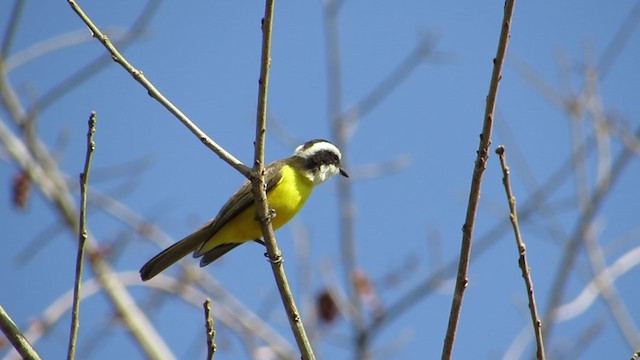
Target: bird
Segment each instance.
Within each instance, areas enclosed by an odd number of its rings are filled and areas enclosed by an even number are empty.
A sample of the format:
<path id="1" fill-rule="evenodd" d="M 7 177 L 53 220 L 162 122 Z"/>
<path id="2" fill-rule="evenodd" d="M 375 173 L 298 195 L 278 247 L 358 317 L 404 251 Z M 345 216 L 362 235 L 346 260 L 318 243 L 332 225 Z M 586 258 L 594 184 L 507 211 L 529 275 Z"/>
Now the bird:
<path id="1" fill-rule="evenodd" d="M 246 180 L 221 208 L 216 216 L 197 230 L 164 250 L 148 261 L 140 270 L 140 276 L 143 281 L 147 281 L 190 253 L 196 258 L 200 258 L 200 266 L 204 267 L 245 242 L 254 241 L 264 244 L 261 239 L 262 235 L 260 224 L 257 218 L 257 209 L 250 181 Z M 341 165 L 342 155 L 339 149 L 329 141 L 322 139 L 314 139 L 306 142 L 296 148 L 292 156 L 272 162 L 265 167 L 266 196 L 273 216 L 272 225 L 275 231 L 293 218 L 303 206 L 315 186 L 338 174 L 348 178 L 348 174 Z"/>

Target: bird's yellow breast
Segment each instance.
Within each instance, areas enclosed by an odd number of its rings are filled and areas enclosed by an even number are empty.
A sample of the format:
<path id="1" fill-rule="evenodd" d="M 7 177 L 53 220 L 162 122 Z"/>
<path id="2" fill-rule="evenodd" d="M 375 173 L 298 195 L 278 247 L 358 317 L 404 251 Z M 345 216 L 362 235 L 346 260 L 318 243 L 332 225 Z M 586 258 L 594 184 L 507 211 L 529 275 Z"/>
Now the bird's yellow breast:
<path id="1" fill-rule="evenodd" d="M 278 229 L 290 220 L 303 206 L 311 193 L 313 186 L 311 182 L 305 177 L 288 165 L 284 165 L 282 169 L 282 177 L 279 183 L 268 192 L 267 196 L 270 208 L 275 210 L 276 215 L 272 221 L 274 229 Z"/>
<path id="2" fill-rule="evenodd" d="M 313 184 L 305 177 L 288 165 L 283 165 L 281 170 L 282 174 L 280 181 L 267 192 L 267 196 L 269 207 L 275 211 L 275 216 L 272 220 L 272 225 L 274 229 L 278 229 L 292 219 L 298 211 L 302 208 L 309 196 L 313 188 Z M 200 252 L 203 253 L 223 243 L 238 243 L 258 239 L 262 237 L 259 223 L 256 219 L 257 215 L 257 211 L 255 203 L 239 214 L 225 225 L 214 235 L 212 239 L 206 242 Z"/>

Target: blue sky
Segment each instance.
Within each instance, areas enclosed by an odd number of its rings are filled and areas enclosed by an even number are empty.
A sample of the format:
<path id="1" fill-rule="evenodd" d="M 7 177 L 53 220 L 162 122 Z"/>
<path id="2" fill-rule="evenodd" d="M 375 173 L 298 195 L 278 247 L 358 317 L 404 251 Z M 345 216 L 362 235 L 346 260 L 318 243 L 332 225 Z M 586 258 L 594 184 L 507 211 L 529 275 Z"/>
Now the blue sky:
<path id="1" fill-rule="evenodd" d="M 382 308 L 394 303 L 441 264 L 457 258 L 472 171 L 504 5 L 499 1 L 405 1 L 345 1 L 339 17 L 344 108 L 356 104 L 397 67 L 425 36 L 432 39 L 435 54 L 415 69 L 409 78 L 360 120 L 345 151 L 352 174 L 358 266 L 373 280 Z M 210 219 L 243 179 L 205 147 L 114 62 L 39 114 L 38 132 L 74 183 L 83 165 L 87 116 L 94 109 L 98 115 L 92 187 L 111 195 L 177 240 Z M 508 217 L 499 164 L 493 150 L 498 143 L 506 145 L 517 203 L 524 204 L 532 193 L 532 183 L 542 183 L 565 164 L 571 149 L 571 121 L 565 110 L 550 101 L 521 69 L 531 69 L 544 84 L 567 97 L 585 88 L 585 66 L 598 63 L 634 4 L 628 2 L 562 1 L 553 3 L 517 2 L 509 49 L 498 98 L 493 144 L 485 175 L 476 226 L 477 238 Z M 217 142 L 247 164 L 252 158 L 261 36 L 259 24 L 265 5 L 259 1 L 162 2 L 144 35 L 124 51 L 125 57 Z M 298 141 L 331 137 L 327 99 L 327 80 L 322 1 L 297 1 L 276 3 L 268 110 L 271 118 L 295 140 L 291 143 L 271 129 L 267 139 L 267 160 L 275 160 L 289 155 Z M 0 302 L 22 328 L 73 285 L 75 244 L 54 210 L 34 188 L 26 211 L 12 208 L 10 188 L 17 166 L 4 160 L 0 165 L 2 249 L 0 279 L 5 286 Z M 503 230 L 496 244 L 471 265 L 454 358 L 502 358 L 519 331 L 529 323 L 512 232 Z M 299 305 L 308 316 L 310 299 L 327 284 L 343 286 L 335 179 L 317 188 L 300 215 L 277 233 Z M 373 351 L 384 358 L 439 358 L 450 306 L 452 284 L 446 280 L 442 287 L 390 323 L 374 338 Z M 555 233 L 572 234 L 577 222 L 575 178 L 569 174 L 546 201 L 555 210 L 551 221 L 539 213 L 521 224 L 541 310 L 545 314 L 549 291 L 563 250 Z M 268 265 L 258 245 L 244 245 L 207 268 L 227 290 L 292 342 Z M 637 246 L 640 194 L 637 190 L 638 162 L 632 159 L 596 216 L 597 239 L 609 265 Z M 640 102 L 640 33 L 631 25 L 627 40 L 597 87 L 605 114 L 632 130 L 639 126 Z M 88 39 L 22 65 L 10 72 L 9 78 L 26 107 L 76 69 L 107 53 L 97 41 Z M 103 296 L 98 296 L 82 303 L 79 357 L 97 359 L 138 358 L 142 355 L 121 327 L 103 330 L 113 313 Z M 556 326 L 549 350 L 570 344 L 595 321 L 603 318 L 602 329 L 580 356 L 585 359 L 629 357 L 632 352 L 621 337 L 602 300 L 598 300 L 582 316 Z M 84 25 L 64 1 L 26 3 L 11 54 L 58 35 L 84 30 Z M 172 299 L 149 316 L 178 358 L 201 357 L 202 310 Z M 90 208 L 89 227 L 101 244 L 120 244 L 112 262 L 117 271 L 135 271 L 160 249 L 97 208 Z M 133 22 L 145 2 L 84 2 L 79 3 L 100 27 L 120 31 Z M 319 358 L 351 359 L 351 325 L 342 320 L 320 329 Z M 45 358 L 59 358 L 67 351 L 68 316 L 35 346 Z M 615 283 L 634 321 L 639 323 L 637 268 L 632 269 Z M 576 297 L 592 274 L 583 251 L 566 289 L 564 303 Z M 223 326 L 218 331 L 220 358 L 249 358 L 239 339 Z M 357 178 L 364 166 L 409 157 L 409 166 L 376 178 Z M 309 259 L 300 259 L 301 242 L 293 233 L 302 228 L 307 230 Z M 410 261 L 417 262 L 392 286 L 384 278 Z M 595 156 L 589 156 L 586 173 L 592 190 L 597 172 Z M 134 286 L 131 293 L 143 304 L 155 294 Z M 7 24 L 11 1 L 0 5 L 0 29 Z M 585 137 L 593 132 L 593 121 L 587 115 L 579 121 Z M 619 138 L 611 139 L 612 157 L 622 151 Z M 24 251 L 34 253 L 27 263 L 18 266 L 17 260 Z M 117 174 L 113 167 L 135 160 L 139 161 Z M 10 124 L 6 110 L 0 120 Z M 95 337 L 104 339 L 91 348 Z"/>

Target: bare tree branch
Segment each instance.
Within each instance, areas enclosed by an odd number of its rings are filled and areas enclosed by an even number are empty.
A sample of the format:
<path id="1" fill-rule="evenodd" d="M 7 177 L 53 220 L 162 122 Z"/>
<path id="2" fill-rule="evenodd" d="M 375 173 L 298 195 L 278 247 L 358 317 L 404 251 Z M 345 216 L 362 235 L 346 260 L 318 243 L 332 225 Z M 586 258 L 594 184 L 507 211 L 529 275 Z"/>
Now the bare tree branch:
<path id="1" fill-rule="evenodd" d="M 499 157 L 503 173 L 503 181 L 510 209 L 510 219 L 512 223 L 519 255 L 519 264 L 526 287 L 533 330 L 536 338 L 537 352 L 536 356 L 538 360 L 545 360 L 545 353 L 542 332 L 542 324 L 538 314 L 534 291 L 533 282 L 530 272 L 526 255 L 526 247 L 521 235 L 516 207 L 516 200 L 511 188 L 510 175 L 510 171 L 507 165 L 505 151 L 503 146 L 500 146 L 495 150 Z"/>
<path id="2" fill-rule="evenodd" d="M 515 0 L 505 0 L 504 11 L 501 31 L 491 79 L 485 109 L 483 127 L 474 168 L 465 223 L 463 227 L 463 235 L 455 289 L 442 354 L 442 360 L 451 359 L 464 292 L 468 283 L 467 273 L 471 254 L 471 246 L 476 212 L 480 194 L 483 173 L 486 167 L 491 139 L 494 113 L 500 80 L 510 34 L 511 23 Z"/>
<path id="3" fill-rule="evenodd" d="M 262 20 L 262 48 L 256 126 L 254 164 L 251 177 L 254 197 L 257 209 L 257 214 L 264 239 L 267 248 L 267 252 L 276 283 L 292 330 L 303 359 L 308 360 L 316 359 L 312 349 L 290 289 L 284 268 L 282 254 L 277 244 L 271 222 L 272 214 L 267 202 L 266 189 L 264 159 L 267 111 L 267 101 L 270 69 L 271 63 L 271 39 L 273 24 L 274 0 L 266 0 L 264 16 Z"/>
<path id="4" fill-rule="evenodd" d="M 150 358 L 158 359 L 173 358 L 169 349 L 164 343 L 141 310 L 135 303 L 124 287 L 113 276 L 113 271 L 110 265 L 102 258 L 99 248 L 88 230 L 87 251 L 90 255 L 88 259 L 93 271 L 102 284 L 113 305 L 122 317 L 122 319 L 138 343 Z M 6 150 L 14 162 L 25 171 L 31 180 L 60 214 L 68 229 L 71 229 L 77 236 L 78 222 L 78 215 L 73 205 L 69 191 L 62 176 L 50 160 L 46 164 L 41 165 L 31 154 L 24 144 L 0 120 L 0 142 L 4 144 Z M 48 153 L 42 144 L 39 153 L 44 154 Z"/>
<path id="5" fill-rule="evenodd" d="M 98 28 L 79 6 L 75 0 L 67 0 L 70 6 L 89 28 L 93 34 L 111 54 L 114 61 L 121 65 L 124 69 L 132 75 L 136 81 L 140 83 L 148 92 L 151 97 L 155 99 L 171 113 L 195 135 L 199 138 L 201 142 L 215 153 L 222 159 L 246 177 L 248 178 L 252 175 L 250 169 L 243 164 L 210 138 L 170 101 L 144 76 L 142 72 L 131 65 L 122 55 L 111 42 L 107 36 Z"/>
<path id="6" fill-rule="evenodd" d="M 40 113 L 72 90 L 83 84 L 112 62 L 112 58 L 101 55 L 77 71 L 54 86 L 36 100 L 27 111 L 25 119 L 34 119 L 39 111 Z M 127 32 L 116 39 L 115 45 L 122 51 L 128 47 L 143 34 L 149 23 L 154 16 L 161 3 L 161 0 L 148 0 L 146 4 Z"/>
<path id="7" fill-rule="evenodd" d="M 214 329 L 214 322 L 213 318 L 211 314 L 211 301 L 208 297 L 203 304 L 204 309 L 205 323 L 206 332 L 207 354 L 207 360 L 213 360 L 216 349 L 215 338 L 216 333 Z"/>
<path id="8" fill-rule="evenodd" d="M 26 2 L 22 0 L 14 0 L 14 5 L 9 16 L 9 21 L 6 28 L 2 39 L 0 53 L 0 59 L 6 59 L 11 49 L 13 42 L 15 38 L 15 33 L 18 25 L 21 18 L 22 11 Z"/>
<path id="9" fill-rule="evenodd" d="M 72 309 L 72 316 L 67 359 L 71 360 L 75 359 L 75 353 L 78 329 L 79 327 L 79 301 L 82 278 L 85 249 L 85 246 L 88 236 L 86 225 L 87 192 L 89 175 L 95 146 L 93 136 L 95 132 L 96 118 L 95 111 L 91 113 L 89 120 L 89 128 L 87 136 L 87 146 L 85 162 L 83 171 L 80 175 L 80 193 L 79 234 L 78 248 L 76 264 L 74 288 L 74 297 Z"/>

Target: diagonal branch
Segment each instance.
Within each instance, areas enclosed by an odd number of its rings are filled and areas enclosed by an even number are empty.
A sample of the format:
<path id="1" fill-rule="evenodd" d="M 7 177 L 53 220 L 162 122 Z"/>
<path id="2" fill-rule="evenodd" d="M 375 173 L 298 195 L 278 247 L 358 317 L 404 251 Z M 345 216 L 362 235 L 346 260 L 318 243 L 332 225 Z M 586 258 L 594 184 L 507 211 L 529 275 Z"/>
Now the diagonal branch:
<path id="1" fill-rule="evenodd" d="M 406 55 L 402 61 L 373 88 L 373 90 L 355 104 L 350 107 L 339 117 L 346 123 L 342 125 L 348 130 L 355 125 L 357 121 L 365 116 L 390 95 L 413 74 L 413 73 L 433 52 L 433 42 L 431 38 L 424 38 L 419 40 L 414 49 Z"/>
<path id="2" fill-rule="evenodd" d="M 471 247 L 475 217 L 480 196 L 482 178 L 486 165 L 491 139 L 494 112 L 502 70 L 510 34 L 510 30 L 515 0 L 506 0 L 500 36 L 488 93 L 485 110 L 483 128 L 474 168 L 465 222 L 463 226 L 463 235 L 455 289 L 450 314 L 449 321 L 443 348 L 442 359 L 451 359 L 459 317 L 461 310 L 464 292 L 468 283 L 467 273 L 471 254 Z"/>
<path id="3" fill-rule="evenodd" d="M 143 72 L 135 68 L 132 64 L 127 61 L 110 40 L 91 20 L 74 0 L 67 0 L 70 6 L 89 28 L 93 34 L 111 54 L 113 60 L 119 64 L 128 72 L 133 76 L 133 78 L 145 88 L 150 96 L 155 99 L 171 113 L 195 135 L 199 138 L 202 143 L 210 149 L 222 159 L 249 179 L 251 175 L 251 170 L 210 138 L 167 98 L 144 76 Z"/>
<path id="4" fill-rule="evenodd" d="M 23 334 L 20 331 L 18 327 L 0 304 L 0 329 L 18 352 L 24 359 L 31 360 L 39 360 L 40 357 Z"/>

